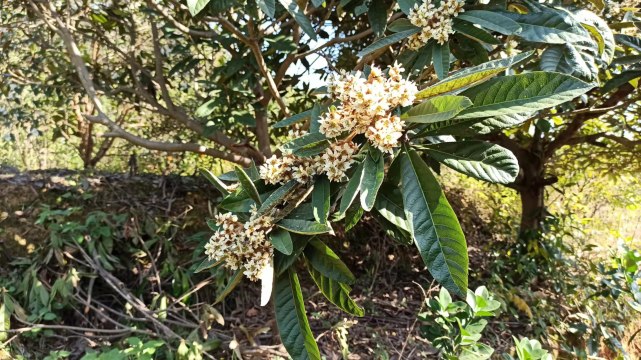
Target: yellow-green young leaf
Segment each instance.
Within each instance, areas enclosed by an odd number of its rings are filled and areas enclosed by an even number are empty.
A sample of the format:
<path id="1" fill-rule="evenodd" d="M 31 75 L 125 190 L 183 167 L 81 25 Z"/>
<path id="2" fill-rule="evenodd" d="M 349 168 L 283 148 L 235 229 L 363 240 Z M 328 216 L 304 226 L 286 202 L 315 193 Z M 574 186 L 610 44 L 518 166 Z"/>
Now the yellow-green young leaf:
<path id="1" fill-rule="evenodd" d="M 224 183 L 210 171 L 204 168 L 199 168 L 200 173 L 224 196 L 228 195 L 229 193 Z"/>
<path id="2" fill-rule="evenodd" d="M 328 178 L 324 175 L 317 178 L 314 184 L 314 188 L 312 194 L 312 198 L 313 214 L 316 221 L 322 224 L 326 224 L 328 219 L 330 208 L 330 182 Z"/>
<path id="3" fill-rule="evenodd" d="M 290 235 L 288 231 L 280 229 L 274 229 L 269 235 L 270 240 L 275 249 L 282 253 L 286 255 L 291 255 L 293 251 L 293 243 Z"/>
<path id="4" fill-rule="evenodd" d="M 228 282 L 226 286 L 222 292 L 218 295 L 214 303 L 215 304 L 219 303 L 220 302 L 235 289 L 236 286 L 242 281 L 243 275 L 243 269 L 241 268 L 237 270 L 236 271 Z"/>
<path id="5" fill-rule="evenodd" d="M 353 284 L 355 280 L 354 276 L 348 268 L 332 250 L 320 240 L 316 239 L 312 239 L 307 246 L 304 251 L 305 256 L 315 269 L 327 277 L 340 282 L 349 284 Z"/>
<path id="6" fill-rule="evenodd" d="M 468 278 L 468 256 L 465 238 L 457 218 L 429 167 L 414 150 L 405 149 L 401 156 L 402 178 L 402 189 L 406 218 L 410 224 L 411 234 L 425 264 L 432 275 L 438 282 L 450 291 L 464 297 L 467 289 Z"/>
<path id="7" fill-rule="evenodd" d="M 334 280 L 325 276 L 320 271 L 316 270 L 308 261 L 307 267 L 312 278 L 322 293 L 329 301 L 342 310 L 350 314 L 361 317 L 364 315 L 364 310 L 353 301 L 349 295 L 351 288 L 346 284 Z"/>
<path id="8" fill-rule="evenodd" d="M 516 157 L 508 150 L 498 145 L 480 141 L 461 141 L 459 142 L 450 142 L 427 145 L 423 148 L 431 157 L 453 169 L 469 176 L 482 180 L 495 183 L 506 184 L 513 182 L 519 172 L 519 166 Z"/>
<path id="9" fill-rule="evenodd" d="M 378 191 L 384 179 L 384 158 L 380 151 L 372 147 L 371 147 L 368 154 L 364 160 L 364 164 L 361 184 L 360 197 L 362 208 L 366 211 L 371 211 L 374 205 Z"/>
<path id="10" fill-rule="evenodd" d="M 480 65 L 465 69 L 452 74 L 445 80 L 438 83 L 419 92 L 416 97 L 418 99 L 424 99 L 438 95 L 452 92 L 476 85 L 488 80 L 515 64 L 517 64 L 531 56 L 534 52 L 530 51 L 509 58 L 497 60 L 493 60 Z"/>
<path id="11" fill-rule="evenodd" d="M 467 98 L 462 96 L 449 95 L 445 95 L 426 100 L 422 103 L 411 108 L 402 117 L 403 121 L 411 123 L 429 123 L 439 121 L 447 120 L 452 118 L 465 109 L 472 106 L 472 102 Z"/>
<path id="12" fill-rule="evenodd" d="M 290 356 L 295 360 L 321 360 L 320 353 L 309 325 L 305 309 L 301 290 L 298 278 L 295 272 L 291 269 L 277 277 L 274 288 L 274 294 L 275 312 L 277 324 L 281 339 Z"/>
<path id="13" fill-rule="evenodd" d="M 242 187 L 244 192 L 253 200 L 254 200 L 257 205 L 261 205 L 262 204 L 259 193 L 254 184 L 250 178 L 244 170 L 238 166 L 236 166 L 235 169 L 238 179 Z"/>
<path id="14" fill-rule="evenodd" d="M 460 94 L 467 97 L 475 104 L 457 115 L 457 119 L 488 117 L 532 112 L 551 107 L 567 102 L 583 94 L 595 86 L 593 84 L 587 83 L 568 75 L 557 73 L 540 72 L 533 72 L 496 78 L 464 91 Z"/>
<path id="15" fill-rule="evenodd" d="M 9 307 L 6 303 L 8 296 L 4 295 L 0 302 L 0 342 L 6 341 L 8 337 L 8 332 L 7 332 L 10 328 L 10 322 L 11 312 L 9 311 Z"/>
<path id="16" fill-rule="evenodd" d="M 312 221 L 303 220 L 299 219 L 290 219 L 286 218 L 279 221 L 276 225 L 281 228 L 289 231 L 294 233 L 306 235 L 312 235 L 326 233 L 331 232 L 332 228 L 327 224 L 322 224 Z"/>

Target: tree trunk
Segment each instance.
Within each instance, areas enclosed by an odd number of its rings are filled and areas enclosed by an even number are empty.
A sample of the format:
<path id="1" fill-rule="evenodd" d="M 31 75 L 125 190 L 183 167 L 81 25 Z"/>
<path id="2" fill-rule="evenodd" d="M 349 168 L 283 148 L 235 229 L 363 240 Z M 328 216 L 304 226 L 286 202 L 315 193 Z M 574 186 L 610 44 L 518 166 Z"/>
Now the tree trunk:
<path id="1" fill-rule="evenodd" d="M 532 183 L 530 186 L 520 189 L 519 193 L 522 204 L 521 208 L 522 210 L 521 215 L 520 230 L 521 234 L 540 231 L 542 222 L 544 218 L 545 209 L 544 204 L 544 199 L 545 187 L 540 181 L 539 183 Z"/>

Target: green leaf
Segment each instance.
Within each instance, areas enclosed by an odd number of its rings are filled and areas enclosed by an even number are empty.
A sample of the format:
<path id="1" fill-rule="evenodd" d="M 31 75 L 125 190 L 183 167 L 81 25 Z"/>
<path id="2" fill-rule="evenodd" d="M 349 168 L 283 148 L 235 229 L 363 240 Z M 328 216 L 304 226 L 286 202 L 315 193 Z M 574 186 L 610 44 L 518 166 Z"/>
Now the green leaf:
<path id="1" fill-rule="evenodd" d="M 269 236 L 271 242 L 275 249 L 282 253 L 286 255 L 291 255 L 293 251 L 293 244 L 291 236 L 288 231 L 280 229 L 274 229 Z"/>
<path id="2" fill-rule="evenodd" d="M 10 307 L 5 303 L 8 296 L 3 295 L 3 299 L 1 299 L 0 304 L 0 341 L 6 341 L 8 338 L 8 332 L 10 328 L 10 323 L 11 313 L 8 308 Z"/>
<path id="3" fill-rule="evenodd" d="M 326 224 L 328 219 L 330 208 L 330 183 L 329 179 L 325 176 L 319 176 L 316 180 L 312 194 L 312 202 L 314 219 L 318 222 L 322 224 Z"/>
<path id="4" fill-rule="evenodd" d="M 261 205 L 261 201 L 260 196 L 253 182 L 244 170 L 240 167 L 236 165 L 235 171 L 243 190 L 251 199 L 255 201 L 257 205 Z"/>
<path id="5" fill-rule="evenodd" d="M 613 36 L 616 40 L 616 42 L 632 49 L 636 50 L 637 52 L 641 52 L 641 38 L 623 34 L 617 34 Z"/>
<path id="6" fill-rule="evenodd" d="M 473 85 L 477 85 L 492 78 L 496 75 L 504 71 L 512 65 L 516 64 L 528 58 L 534 52 L 527 52 L 516 56 L 505 59 L 489 61 L 489 62 L 453 73 L 449 78 L 423 90 L 416 95 L 417 99 L 422 99 L 432 97 L 437 95 L 451 92 L 465 88 Z"/>
<path id="7" fill-rule="evenodd" d="M 395 33 L 410 30 L 418 28 L 412 24 L 409 20 L 410 19 L 403 18 L 393 21 L 387 28 L 388 30 Z"/>
<path id="8" fill-rule="evenodd" d="M 457 117 L 459 119 L 479 117 L 487 117 L 537 111 L 546 108 L 552 107 L 569 101 L 591 89 L 595 86 L 565 74 L 541 72 L 532 72 L 496 78 L 464 91 L 460 94 L 471 99 L 474 105 L 461 112 Z"/>
<path id="9" fill-rule="evenodd" d="M 616 45 L 615 44 L 615 38 L 613 33 L 606 21 L 599 16 L 589 10 L 581 9 L 574 13 L 575 18 L 579 21 L 590 34 L 597 42 L 597 48 L 602 61 L 606 64 L 609 64 L 613 58 Z"/>
<path id="10" fill-rule="evenodd" d="M 458 142 L 448 142 L 428 145 L 423 148 L 431 157 L 453 169 L 469 176 L 482 180 L 494 183 L 508 184 L 514 181 L 519 172 L 519 167 L 518 162 L 514 155 L 508 150 L 498 145 L 480 141 L 462 141 Z"/>
<path id="11" fill-rule="evenodd" d="M 270 194 L 267 198 L 257 210 L 257 216 L 263 215 L 281 203 L 294 191 L 296 186 L 299 183 L 295 180 L 290 180 L 290 181 L 281 186 Z"/>
<path id="12" fill-rule="evenodd" d="M 339 219 L 344 216 L 347 210 L 350 206 L 358 194 L 360 188 L 364 166 L 364 163 L 359 164 L 351 178 L 349 180 L 342 195 L 338 212 L 335 217 Z"/>
<path id="13" fill-rule="evenodd" d="M 232 277 L 228 282 L 226 286 L 223 290 L 217 297 L 214 303 L 215 304 L 219 303 L 228 295 L 229 295 L 242 280 L 243 276 L 243 270 L 245 269 L 239 268 L 240 269 L 236 270 Z"/>
<path id="14" fill-rule="evenodd" d="M 462 96 L 445 95 L 430 99 L 429 99 L 420 104 L 413 107 L 406 112 L 402 117 L 403 121 L 410 123 L 429 123 L 451 119 L 463 110 L 473 105 L 471 101 L 467 98 Z"/>
<path id="15" fill-rule="evenodd" d="M 276 224 L 276 225 L 284 229 L 294 233 L 308 235 L 327 233 L 332 231 L 332 228 L 327 224 L 321 224 L 316 222 L 304 220 L 296 219 L 283 219 Z"/>
<path id="16" fill-rule="evenodd" d="M 289 269 L 290 266 L 296 261 L 307 245 L 307 244 L 312 238 L 312 237 L 295 234 L 289 234 L 292 238 L 293 245 L 293 249 L 292 254 L 288 255 L 283 254 L 279 252 L 274 252 L 274 265 L 275 273 L 277 277 L 279 276 Z"/>
<path id="17" fill-rule="evenodd" d="M 521 26 L 513 20 L 496 12 L 483 10 L 470 10 L 458 15 L 458 19 L 470 22 L 471 23 L 479 25 L 484 28 L 498 32 L 505 35 L 510 35 L 519 33 L 521 30 Z"/>
<path id="18" fill-rule="evenodd" d="M 434 44 L 432 51 L 432 58 L 435 71 L 439 79 L 444 79 L 447 75 L 449 71 L 450 59 L 450 52 L 448 43 L 441 44 Z"/>
<path id="19" fill-rule="evenodd" d="M 262 12 L 268 16 L 273 19 L 275 14 L 276 7 L 275 0 L 257 0 L 258 5 Z"/>
<path id="20" fill-rule="evenodd" d="M 297 4 L 295 0 L 278 0 L 285 8 L 299 25 L 304 32 L 313 40 L 317 39 L 316 33 L 308 17 L 300 9 Z"/>
<path id="21" fill-rule="evenodd" d="M 222 260 L 215 261 L 213 260 L 205 259 L 194 269 L 194 273 L 198 273 L 212 268 L 222 263 Z"/>
<path id="22" fill-rule="evenodd" d="M 398 0 L 397 2 L 402 12 L 408 15 L 414 6 L 416 4 L 417 0 Z"/>
<path id="23" fill-rule="evenodd" d="M 376 201 L 375 207 L 380 214 L 387 220 L 394 225 L 405 231 L 410 232 L 410 226 L 406 219 L 405 214 L 402 195 L 397 186 L 387 183 L 382 186 Z"/>
<path id="24" fill-rule="evenodd" d="M 384 172 L 384 156 L 377 149 L 370 147 L 369 152 L 364 161 L 363 171 L 360 189 L 360 197 L 362 208 L 366 211 L 370 212 L 374 205 L 378 191 L 383 181 L 385 173 Z"/>
<path id="25" fill-rule="evenodd" d="M 308 322 L 301 290 L 298 278 L 294 271 L 290 270 L 277 277 L 274 288 L 275 312 L 277 324 L 281 339 L 290 356 L 295 360 L 320 360 L 321 358 L 318 347 L 315 341 Z"/>
<path id="26" fill-rule="evenodd" d="M 467 37 L 479 42 L 484 42 L 490 44 L 500 44 L 500 41 L 486 31 L 477 27 L 470 23 L 465 21 L 459 20 L 455 18 L 453 25 L 453 30 Z"/>
<path id="27" fill-rule="evenodd" d="M 384 48 L 400 41 L 411 36 L 412 35 L 420 32 L 420 28 L 415 28 L 396 33 L 383 38 L 377 40 L 373 43 L 358 53 L 357 56 L 361 58 L 382 48 Z"/>
<path id="28" fill-rule="evenodd" d="M 582 44 L 576 43 L 577 44 L 557 45 L 552 45 L 547 48 L 541 56 L 541 69 L 550 72 L 558 72 L 589 80 L 594 80 L 598 75 L 599 70 L 595 61 L 597 55 L 596 50 L 591 47 L 587 47 Z"/>
<path id="29" fill-rule="evenodd" d="M 294 154 L 301 157 L 311 157 L 319 154 L 329 147 L 329 142 L 323 133 L 308 133 L 287 143 L 282 146 L 282 151 L 290 151 Z"/>
<path id="30" fill-rule="evenodd" d="M 321 241 L 317 239 L 312 239 L 304 251 L 305 257 L 316 270 L 320 272 L 325 276 L 339 282 L 345 283 L 350 285 L 355 282 L 355 278 L 349 269 L 331 249 Z"/>
<path id="31" fill-rule="evenodd" d="M 573 43 L 583 41 L 590 41 L 589 36 L 578 22 L 574 19 L 570 13 L 561 9 L 554 9 L 546 7 L 544 11 L 532 12 L 526 14 L 508 13 L 501 13 L 505 16 L 509 17 L 520 25 L 522 30 L 516 35 L 527 41 L 540 43 L 557 44 Z"/>
<path id="32" fill-rule="evenodd" d="M 482 135 L 491 133 L 499 130 L 512 128 L 520 125 L 532 117 L 530 113 L 517 114 L 503 115 L 486 118 L 455 119 L 431 124 L 425 129 L 421 135 L 444 135 L 467 136 Z"/>
<path id="33" fill-rule="evenodd" d="M 641 70 L 628 70 L 630 71 L 625 71 L 620 74 L 617 74 L 611 79 L 606 82 L 601 89 L 601 93 L 605 94 L 606 93 L 623 85 L 630 81 L 641 77 Z"/>
<path id="34" fill-rule="evenodd" d="M 411 233 L 418 248 L 422 258 L 434 278 L 447 289 L 463 297 L 467 289 L 468 263 L 467 247 L 464 235 L 455 214 L 444 195 L 436 179 L 427 165 L 414 150 L 407 150 L 401 155 L 402 177 L 402 191 L 406 217 L 411 225 Z"/>
<path id="35" fill-rule="evenodd" d="M 310 118 L 312 112 L 311 108 L 310 110 L 305 111 L 282 120 L 272 125 L 272 128 L 282 128 L 287 127 L 296 123 L 304 121 Z"/>
<path id="36" fill-rule="evenodd" d="M 348 285 L 337 281 L 325 276 L 318 270 L 314 269 L 312 265 L 308 262 L 308 266 L 309 273 L 323 295 L 332 303 L 347 313 L 360 317 L 364 316 L 364 310 L 350 298 L 349 294 L 351 290 Z"/>
<path id="37" fill-rule="evenodd" d="M 377 37 L 383 35 L 385 31 L 387 22 L 387 9 L 386 2 L 382 0 L 374 0 L 371 4 L 368 11 L 368 19 L 371 27 Z"/>
<path id="38" fill-rule="evenodd" d="M 345 214 L 345 232 L 349 231 L 356 226 L 361 219 L 364 213 L 363 207 L 358 203 L 353 203 L 348 209 Z"/>
<path id="39" fill-rule="evenodd" d="M 187 5 L 188 9 L 192 16 L 196 16 L 199 13 L 207 6 L 210 1 L 211 0 L 187 0 Z"/>
<path id="40" fill-rule="evenodd" d="M 228 195 L 229 193 L 224 183 L 210 171 L 204 168 L 199 168 L 200 173 L 204 177 L 224 196 Z"/>
<path id="41" fill-rule="evenodd" d="M 206 117 L 212 113 L 215 109 L 217 103 L 219 99 L 218 98 L 214 98 L 209 100 L 197 108 L 194 114 L 197 117 L 202 118 Z"/>

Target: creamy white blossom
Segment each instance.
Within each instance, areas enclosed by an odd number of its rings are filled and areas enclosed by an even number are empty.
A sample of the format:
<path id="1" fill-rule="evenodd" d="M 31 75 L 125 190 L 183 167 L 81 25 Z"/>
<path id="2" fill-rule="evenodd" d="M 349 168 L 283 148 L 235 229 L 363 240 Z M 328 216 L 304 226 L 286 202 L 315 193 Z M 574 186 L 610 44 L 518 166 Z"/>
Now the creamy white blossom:
<path id="1" fill-rule="evenodd" d="M 464 11 L 463 6 L 466 2 L 459 0 L 443 0 L 438 7 L 434 6 L 431 0 L 428 0 L 421 4 L 415 4 L 408 17 L 411 23 L 422 30 L 418 33 L 413 35 L 409 38 L 408 45 L 409 48 L 415 50 L 423 46 L 431 39 L 436 40 L 439 44 L 443 44 L 449 40 L 449 35 L 453 33 L 453 19 L 460 13 Z"/>
<path id="2" fill-rule="evenodd" d="M 252 216 L 248 222 L 244 223 L 240 222 L 237 216 L 229 213 L 215 215 L 215 221 L 219 228 L 205 246 L 205 253 L 211 261 L 223 261 L 223 266 L 233 270 L 244 269 L 243 274 L 253 281 L 257 281 L 264 268 L 270 264 L 270 260 L 273 255 L 273 248 L 267 236 L 272 227 L 272 219 L 268 216 L 256 216 L 255 206 L 251 212 Z"/>

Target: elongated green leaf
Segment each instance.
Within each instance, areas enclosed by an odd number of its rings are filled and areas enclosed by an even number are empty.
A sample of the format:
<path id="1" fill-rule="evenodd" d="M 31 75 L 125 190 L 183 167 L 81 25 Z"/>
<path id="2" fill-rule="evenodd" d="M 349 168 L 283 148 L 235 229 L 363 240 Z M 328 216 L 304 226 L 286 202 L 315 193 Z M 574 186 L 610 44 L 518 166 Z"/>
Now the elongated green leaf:
<path id="1" fill-rule="evenodd" d="M 537 111 L 546 108 L 552 107 L 567 102 L 591 89 L 594 85 L 582 81 L 574 77 L 557 73 L 535 72 L 506 76 L 490 80 L 484 83 L 464 91 L 460 94 L 471 99 L 474 105 L 458 114 L 457 118 L 487 117 Z"/>
<path id="2" fill-rule="evenodd" d="M 217 266 L 218 265 L 223 261 L 222 259 L 217 261 L 213 260 L 205 259 L 194 269 L 194 273 L 198 273 L 212 268 Z"/>
<path id="3" fill-rule="evenodd" d="M 408 15 L 414 6 L 417 2 L 417 0 L 398 0 L 397 2 L 402 12 Z"/>
<path id="4" fill-rule="evenodd" d="M 285 8 L 299 25 L 303 31 L 308 36 L 313 40 L 317 39 L 316 33 L 308 17 L 304 13 L 297 5 L 296 1 L 292 0 L 278 0 Z"/>
<path id="5" fill-rule="evenodd" d="M 636 50 L 637 52 L 641 52 L 641 38 L 623 34 L 617 34 L 613 36 L 616 40 L 616 42 L 632 49 Z"/>
<path id="6" fill-rule="evenodd" d="M 399 188 L 388 183 L 382 186 L 376 201 L 375 207 L 380 214 L 387 220 L 394 225 L 410 233 L 410 227 L 405 216 L 405 211 L 404 211 L 402 195 Z"/>
<path id="7" fill-rule="evenodd" d="M 243 269 L 241 268 L 237 270 L 236 271 L 228 282 L 226 286 L 223 290 L 217 297 L 214 303 L 215 304 L 219 303 L 228 295 L 229 295 L 242 280 L 243 276 Z"/>
<path id="8" fill-rule="evenodd" d="M 342 218 L 347 210 L 350 206 L 358 194 L 360 190 L 360 185 L 361 185 L 364 163 L 359 164 L 354 173 L 350 179 L 345 189 L 340 202 L 339 211 L 336 215 L 338 219 Z"/>
<path id="9" fill-rule="evenodd" d="M 480 25 L 481 27 L 498 32 L 505 35 L 510 35 L 519 33 L 521 30 L 521 26 L 513 20 L 496 12 L 483 10 L 470 10 L 458 15 L 458 19 L 464 20 L 474 24 Z"/>
<path id="10" fill-rule="evenodd" d="M 360 204 L 355 202 L 348 209 L 345 214 L 344 225 L 345 223 L 345 232 L 349 231 L 356 226 L 361 219 L 364 214 L 364 209 Z"/>
<path id="11" fill-rule="evenodd" d="M 598 51 L 602 61 L 608 65 L 613 59 L 615 48 L 615 39 L 612 31 L 605 20 L 591 11 L 584 9 L 574 12 L 574 16 L 584 27 L 597 42 Z"/>
<path id="12" fill-rule="evenodd" d="M 261 201 L 260 196 L 253 182 L 244 170 L 238 166 L 236 166 L 235 169 L 236 174 L 243 189 L 249 197 L 255 201 L 257 205 L 261 205 Z"/>
<path id="13" fill-rule="evenodd" d="M 523 30 L 516 35 L 523 39 L 532 42 L 555 44 L 573 43 L 583 41 L 590 41 L 589 37 L 578 21 L 575 20 L 569 12 L 558 9 L 554 9 L 546 7 L 544 11 L 532 12 L 526 14 L 508 13 L 500 13 L 503 15 L 510 18 L 519 24 Z"/>
<path id="14" fill-rule="evenodd" d="M 280 229 L 274 229 L 269 235 L 270 240 L 275 249 L 282 253 L 286 255 L 291 255 L 293 251 L 293 244 L 291 236 L 288 231 Z"/>
<path id="15" fill-rule="evenodd" d="M 625 71 L 620 74 L 615 75 L 612 79 L 608 80 L 601 89 L 601 93 L 606 93 L 621 86 L 621 85 L 625 84 L 634 79 L 641 77 L 641 70 L 628 70 L 630 71 Z"/>
<path id="16" fill-rule="evenodd" d="M 275 12 L 276 7 L 275 0 L 257 0 L 257 3 L 262 12 L 271 18 L 274 18 Z"/>
<path id="17" fill-rule="evenodd" d="M 316 221 L 322 224 L 326 224 L 328 219 L 330 208 L 330 183 L 329 179 L 325 176 L 319 176 L 314 184 L 314 188 L 312 194 L 312 198 L 313 214 Z"/>
<path id="18" fill-rule="evenodd" d="M 305 309 L 301 290 L 298 278 L 294 271 L 290 270 L 277 277 L 274 288 L 275 310 L 277 324 L 281 339 L 290 356 L 295 360 L 319 360 L 321 359 L 318 347 L 315 341 L 309 325 Z"/>
<path id="19" fill-rule="evenodd" d="M 347 313 L 361 317 L 364 315 L 364 310 L 349 297 L 350 287 L 346 284 L 337 281 L 325 276 L 319 271 L 313 268 L 312 264 L 308 262 L 308 266 L 309 273 L 323 295 L 332 303 Z"/>
<path id="20" fill-rule="evenodd" d="M 507 69 L 507 68 L 524 60 L 531 56 L 533 52 L 527 52 L 510 58 L 490 61 L 486 63 L 459 71 L 453 74 L 447 79 L 419 92 L 416 97 L 422 99 L 432 97 L 441 94 L 453 92 L 473 85 L 477 85 L 488 80 Z"/>
<path id="21" fill-rule="evenodd" d="M 224 196 L 228 195 L 229 193 L 224 183 L 210 171 L 204 168 L 199 168 L 199 170 L 202 176 L 203 176 Z"/>
<path id="22" fill-rule="evenodd" d="M 325 276 L 333 280 L 352 285 L 355 281 L 355 277 L 348 268 L 332 250 L 320 240 L 316 239 L 312 239 L 304 251 L 306 259 L 311 263 L 314 268 Z"/>
<path id="23" fill-rule="evenodd" d="M 448 42 L 443 44 L 435 44 L 432 49 L 432 58 L 435 71 L 439 79 L 444 79 L 448 74 L 450 66 L 450 52 Z"/>
<path id="24" fill-rule="evenodd" d="M 409 30 L 410 30 L 418 28 L 412 24 L 409 20 L 410 19 L 403 18 L 395 20 L 386 28 L 390 31 L 395 33 L 404 31 Z"/>
<path id="25" fill-rule="evenodd" d="M 257 210 L 257 216 L 263 215 L 272 209 L 276 206 L 283 202 L 284 199 L 294 191 L 296 186 L 298 182 L 294 180 L 291 180 L 280 187 L 271 193 Z"/>
<path id="26" fill-rule="evenodd" d="M 187 5 L 188 9 L 192 16 L 195 16 L 203 10 L 207 5 L 210 1 L 211 0 L 187 0 Z"/>
<path id="27" fill-rule="evenodd" d="M 369 152 L 365 159 L 364 164 L 361 184 L 360 197 L 362 208 L 366 211 L 371 211 L 374 205 L 378 191 L 384 179 L 384 158 L 380 151 L 374 148 L 370 148 Z"/>
<path id="28" fill-rule="evenodd" d="M 477 27 L 470 23 L 466 21 L 459 20 L 455 18 L 453 24 L 453 28 L 456 32 L 479 42 L 484 42 L 490 44 L 499 44 L 500 42 L 496 38 L 486 31 Z"/>
<path id="29" fill-rule="evenodd" d="M 387 6 L 385 1 L 378 1 L 374 0 L 371 4 L 368 10 L 368 19 L 371 27 L 377 37 L 383 35 L 385 31 L 387 22 Z"/>
<path id="30" fill-rule="evenodd" d="M 410 123 L 428 123 L 447 120 L 452 118 L 465 109 L 472 106 L 472 102 L 467 98 L 462 96 L 445 95 L 429 99 L 420 104 L 413 107 L 406 113 L 402 116 L 403 121 Z"/>
<path id="31" fill-rule="evenodd" d="M 332 231 L 331 227 L 327 224 L 321 224 L 316 222 L 304 220 L 296 219 L 283 219 L 275 225 L 279 226 L 284 229 L 294 233 L 308 235 L 327 233 Z"/>
<path id="32" fill-rule="evenodd" d="M 415 28 L 399 32 L 377 40 L 373 43 L 364 49 L 359 52 L 357 56 L 361 58 L 373 52 L 385 47 L 389 46 L 402 40 L 410 36 L 419 32 L 420 30 L 419 28 Z"/>
<path id="33" fill-rule="evenodd" d="M 406 216 L 411 226 L 411 233 L 423 259 L 433 277 L 442 285 L 450 291 L 458 294 L 463 298 L 467 290 L 468 262 L 467 248 L 464 235 L 455 214 L 444 195 L 436 179 L 427 165 L 414 150 L 407 150 L 401 155 L 402 169 L 402 190 Z"/>
<path id="34" fill-rule="evenodd" d="M 275 273 L 277 277 L 285 273 L 298 258 L 300 256 L 310 240 L 313 238 L 309 236 L 305 236 L 293 233 L 291 234 L 293 245 L 293 250 L 290 255 L 286 255 L 279 252 L 274 252 L 274 265 Z"/>
<path id="35" fill-rule="evenodd" d="M 294 154 L 301 157 L 307 157 L 317 155 L 321 153 L 329 147 L 329 142 L 323 133 L 308 133 L 285 144 L 281 148 L 285 151 L 290 151 Z"/>
<path id="36" fill-rule="evenodd" d="M 478 179 L 495 183 L 507 184 L 513 182 L 519 171 L 519 166 L 516 158 L 510 151 L 498 145 L 479 141 L 463 141 L 459 142 L 450 142 L 428 145 L 424 148 L 431 157 L 460 172 Z"/>
<path id="37" fill-rule="evenodd" d="M 234 193 L 230 194 L 224 198 L 218 206 L 218 207 L 229 211 L 236 212 L 249 212 L 252 205 L 254 205 L 255 201 L 247 195 L 248 194 L 244 191 Z M 261 200 L 266 200 L 271 194 L 271 192 L 267 192 L 260 195 Z"/>
<path id="38" fill-rule="evenodd" d="M 282 128 L 287 127 L 296 123 L 304 121 L 310 118 L 312 112 L 311 108 L 310 110 L 305 111 L 282 120 L 272 125 L 273 128 Z"/>
<path id="39" fill-rule="evenodd" d="M 554 72 L 558 72 L 574 76 L 588 80 L 594 80 L 597 76 L 599 70 L 595 60 L 598 56 L 595 49 L 591 45 L 586 47 L 580 42 L 575 44 L 561 45 L 552 45 L 547 48 L 541 56 L 541 69 L 545 71 Z"/>

